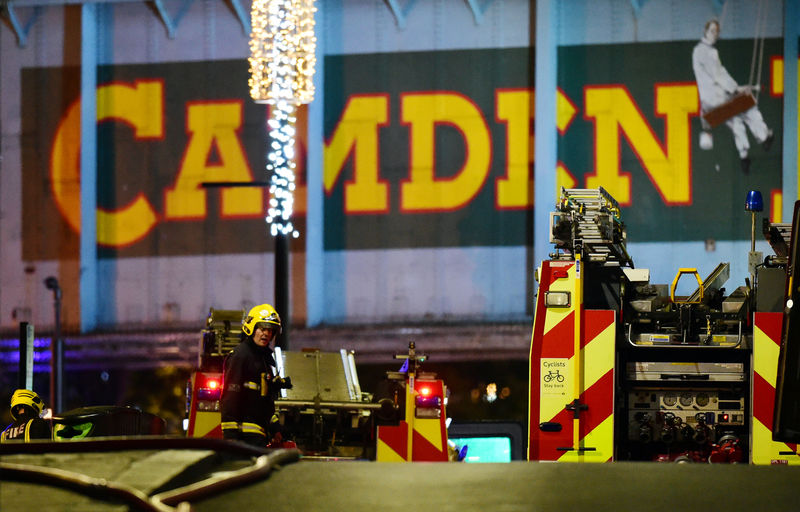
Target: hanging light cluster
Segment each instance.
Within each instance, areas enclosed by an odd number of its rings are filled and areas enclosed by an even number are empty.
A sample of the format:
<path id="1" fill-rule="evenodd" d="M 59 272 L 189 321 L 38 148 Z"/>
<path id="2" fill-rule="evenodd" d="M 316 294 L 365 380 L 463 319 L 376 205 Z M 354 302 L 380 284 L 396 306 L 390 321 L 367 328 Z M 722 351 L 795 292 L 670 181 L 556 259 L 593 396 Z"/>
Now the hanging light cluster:
<path id="1" fill-rule="evenodd" d="M 271 103 L 283 100 L 296 104 L 307 104 L 313 100 L 314 92 L 313 76 L 315 71 L 316 59 L 315 55 L 316 41 L 314 30 L 314 14 L 316 10 L 313 0 L 253 0 L 251 13 L 250 63 L 250 78 L 249 83 L 251 96 L 256 102 Z"/>
<path id="2" fill-rule="evenodd" d="M 291 222 L 295 184 L 294 144 L 297 105 L 312 102 L 314 95 L 313 75 L 315 71 L 316 38 L 314 32 L 314 14 L 316 10 L 313 0 L 254 0 L 251 8 L 250 69 L 250 95 L 256 102 L 271 104 L 268 125 L 269 138 L 266 170 L 270 178 L 270 201 L 266 219 L 272 235 L 298 235 Z"/>

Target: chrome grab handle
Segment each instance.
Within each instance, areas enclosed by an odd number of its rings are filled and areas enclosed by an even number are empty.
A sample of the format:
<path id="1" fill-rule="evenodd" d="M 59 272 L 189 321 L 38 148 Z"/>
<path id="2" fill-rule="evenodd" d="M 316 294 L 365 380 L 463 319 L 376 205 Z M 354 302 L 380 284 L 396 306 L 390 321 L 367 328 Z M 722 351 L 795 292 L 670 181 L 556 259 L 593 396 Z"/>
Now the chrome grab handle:
<path id="1" fill-rule="evenodd" d="M 741 345 L 743 340 L 742 327 L 742 321 L 740 319 L 738 325 L 738 335 L 736 344 L 732 346 L 695 344 L 679 344 L 657 345 L 652 344 L 650 345 L 638 344 L 632 341 L 632 323 L 628 323 L 628 328 L 626 337 L 629 344 L 634 347 L 640 347 L 663 348 L 664 346 L 694 348 L 739 348 Z"/>

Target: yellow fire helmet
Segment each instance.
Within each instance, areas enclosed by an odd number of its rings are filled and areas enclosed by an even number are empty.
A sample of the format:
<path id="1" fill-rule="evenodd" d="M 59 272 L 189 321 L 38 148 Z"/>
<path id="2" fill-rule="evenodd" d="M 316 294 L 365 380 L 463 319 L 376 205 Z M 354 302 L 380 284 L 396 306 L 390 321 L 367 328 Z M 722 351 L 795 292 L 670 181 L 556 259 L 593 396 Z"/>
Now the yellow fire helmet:
<path id="1" fill-rule="evenodd" d="M 40 397 L 35 392 L 25 389 L 18 389 L 12 394 L 11 405 L 11 414 L 16 419 L 15 408 L 20 405 L 26 405 L 32 407 L 37 416 L 41 414 L 44 404 Z"/>
<path id="2" fill-rule="evenodd" d="M 242 327 L 242 331 L 248 336 L 252 335 L 257 324 L 262 323 L 269 324 L 269 327 L 276 330 L 279 335 L 282 330 L 280 317 L 273 306 L 269 304 L 264 304 L 253 307 L 243 320 Z"/>

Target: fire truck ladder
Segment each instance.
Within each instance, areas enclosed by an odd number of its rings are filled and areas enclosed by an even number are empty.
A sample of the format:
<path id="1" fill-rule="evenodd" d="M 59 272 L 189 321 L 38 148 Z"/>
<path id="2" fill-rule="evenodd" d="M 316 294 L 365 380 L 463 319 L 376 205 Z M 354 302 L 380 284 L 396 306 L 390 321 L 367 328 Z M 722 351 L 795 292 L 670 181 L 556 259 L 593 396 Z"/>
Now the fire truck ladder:
<path id="1" fill-rule="evenodd" d="M 594 189 L 566 189 L 562 187 L 560 197 L 555 211 L 550 213 L 550 241 L 559 249 L 564 250 L 574 255 L 581 250 L 583 258 L 588 262 L 615 263 L 620 265 L 634 267 L 626 248 L 626 233 L 624 224 L 620 219 L 620 207 L 616 200 L 601 187 Z"/>

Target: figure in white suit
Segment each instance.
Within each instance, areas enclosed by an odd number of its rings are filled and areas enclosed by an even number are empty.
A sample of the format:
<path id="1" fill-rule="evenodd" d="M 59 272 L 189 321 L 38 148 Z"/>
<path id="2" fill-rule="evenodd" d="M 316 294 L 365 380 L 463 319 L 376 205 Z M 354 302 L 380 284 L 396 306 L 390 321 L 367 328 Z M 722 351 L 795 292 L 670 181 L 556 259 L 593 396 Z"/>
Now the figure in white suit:
<path id="1" fill-rule="evenodd" d="M 718 21 L 713 19 L 706 23 L 703 37 L 693 50 L 692 62 L 700 100 L 702 113 L 704 114 L 730 100 L 733 95 L 743 92 L 750 92 L 750 86 L 739 86 L 721 63 L 715 44 L 719 38 L 720 28 Z M 746 111 L 733 116 L 726 121 L 726 125 L 731 129 L 744 172 L 748 171 L 750 166 L 749 151 L 750 145 L 746 129 L 747 127 L 759 143 L 768 151 L 773 139 L 773 132 L 767 126 L 756 105 Z M 710 125 L 701 117 L 703 128 L 700 137 L 700 148 L 711 149 L 713 144 Z"/>

